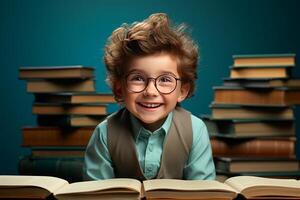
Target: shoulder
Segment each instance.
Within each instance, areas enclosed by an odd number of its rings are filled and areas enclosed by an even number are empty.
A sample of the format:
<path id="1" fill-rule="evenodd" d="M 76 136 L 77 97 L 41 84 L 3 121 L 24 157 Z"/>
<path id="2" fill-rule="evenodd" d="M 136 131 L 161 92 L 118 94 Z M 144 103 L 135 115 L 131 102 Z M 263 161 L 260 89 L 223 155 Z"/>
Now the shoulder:
<path id="1" fill-rule="evenodd" d="M 96 140 L 100 140 L 97 142 L 102 142 L 103 144 L 107 144 L 107 134 L 108 120 L 106 117 L 106 119 L 98 124 L 95 128 L 93 134 L 93 139 Z"/>
<path id="2" fill-rule="evenodd" d="M 205 141 L 209 139 L 209 137 L 207 129 L 205 123 L 199 118 L 192 114 L 191 115 L 191 119 L 193 134 L 193 143 L 198 141 L 201 140 Z"/>
<path id="3" fill-rule="evenodd" d="M 118 111 L 113 113 L 106 117 L 106 119 L 97 125 L 94 131 L 94 135 L 96 134 L 98 139 L 102 140 L 102 142 L 106 144 L 107 143 L 108 129 L 111 128 L 113 127 L 111 126 L 115 126 L 118 124 L 114 123 L 120 121 L 122 115 L 122 117 L 124 117 L 123 115 L 127 113 L 123 111 L 125 110 L 123 109 L 122 109 Z"/>
<path id="4" fill-rule="evenodd" d="M 121 111 L 123 110 L 119 110 L 119 111 L 113 113 L 106 117 L 107 118 L 96 126 L 95 131 L 101 133 L 105 133 L 107 134 L 108 130 L 107 132 L 109 125 L 109 123 L 113 123 L 111 121 L 112 119 L 117 120 L 115 119 L 121 116 L 119 115 L 123 113 Z"/>
<path id="5" fill-rule="evenodd" d="M 193 137 L 203 134 L 207 134 L 207 131 L 205 123 L 199 118 L 194 115 L 189 111 L 184 109 L 185 108 L 177 107 L 176 108 L 173 114 L 175 114 L 179 121 L 184 122 L 190 116 L 191 123 L 193 132 Z"/>
<path id="6" fill-rule="evenodd" d="M 206 129 L 206 126 L 202 119 L 199 118 L 192 114 L 191 115 L 191 119 L 193 130 L 200 129 Z"/>
<path id="7" fill-rule="evenodd" d="M 96 126 L 95 131 L 96 132 L 100 133 L 107 132 L 108 121 L 107 117 L 105 120 L 101 122 Z"/>

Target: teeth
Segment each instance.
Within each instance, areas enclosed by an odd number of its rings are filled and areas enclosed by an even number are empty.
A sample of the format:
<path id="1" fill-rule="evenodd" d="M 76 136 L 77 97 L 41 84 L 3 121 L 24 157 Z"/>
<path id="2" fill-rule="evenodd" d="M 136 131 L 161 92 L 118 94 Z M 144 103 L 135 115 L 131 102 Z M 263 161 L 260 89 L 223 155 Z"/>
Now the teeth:
<path id="1" fill-rule="evenodd" d="M 157 104 L 151 103 L 152 104 L 141 103 L 142 106 L 143 104 L 143 106 L 151 108 L 157 107 L 161 104 Z"/>

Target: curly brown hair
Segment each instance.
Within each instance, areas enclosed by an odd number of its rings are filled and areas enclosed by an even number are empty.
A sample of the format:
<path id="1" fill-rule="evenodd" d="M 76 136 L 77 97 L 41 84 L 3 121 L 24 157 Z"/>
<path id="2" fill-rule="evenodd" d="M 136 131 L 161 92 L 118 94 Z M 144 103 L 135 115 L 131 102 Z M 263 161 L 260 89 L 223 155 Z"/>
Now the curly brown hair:
<path id="1" fill-rule="evenodd" d="M 149 55 L 162 52 L 166 52 L 176 56 L 178 63 L 178 71 L 183 84 L 190 84 L 190 89 L 187 97 L 191 97 L 194 93 L 195 89 L 195 80 L 197 79 L 197 75 L 198 47 L 185 31 L 186 27 L 184 24 L 172 27 L 167 15 L 163 13 L 157 13 L 149 16 L 150 17 L 141 22 L 136 22 L 130 25 L 124 24 L 115 30 L 109 38 L 105 47 L 104 61 L 108 72 L 107 81 L 112 88 L 117 100 L 120 98 L 116 96 L 116 84 L 124 78 L 127 65 L 133 57 Z"/>

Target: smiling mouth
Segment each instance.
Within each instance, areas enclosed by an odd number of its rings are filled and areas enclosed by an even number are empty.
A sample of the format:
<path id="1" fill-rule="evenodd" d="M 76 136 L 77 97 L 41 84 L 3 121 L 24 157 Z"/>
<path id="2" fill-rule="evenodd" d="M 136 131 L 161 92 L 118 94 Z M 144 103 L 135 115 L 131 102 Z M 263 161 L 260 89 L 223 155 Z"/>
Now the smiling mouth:
<path id="1" fill-rule="evenodd" d="M 145 108 L 157 108 L 161 106 L 163 104 L 155 103 L 138 103 L 139 105 Z"/>

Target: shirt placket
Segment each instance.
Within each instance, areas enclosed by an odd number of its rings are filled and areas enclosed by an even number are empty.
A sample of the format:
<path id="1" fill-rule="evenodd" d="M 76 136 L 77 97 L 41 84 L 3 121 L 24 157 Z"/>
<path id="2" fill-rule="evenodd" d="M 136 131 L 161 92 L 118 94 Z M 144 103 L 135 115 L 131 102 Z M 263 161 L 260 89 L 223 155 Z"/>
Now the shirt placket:
<path id="1" fill-rule="evenodd" d="M 157 158 L 155 157 L 157 156 L 154 150 L 155 143 L 156 137 L 155 135 L 151 134 L 151 135 L 148 139 L 148 141 L 145 153 L 145 175 L 147 178 L 151 178 L 155 177 L 157 173 L 157 168 L 156 170 L 155 164 L 154 164 Z"/>

